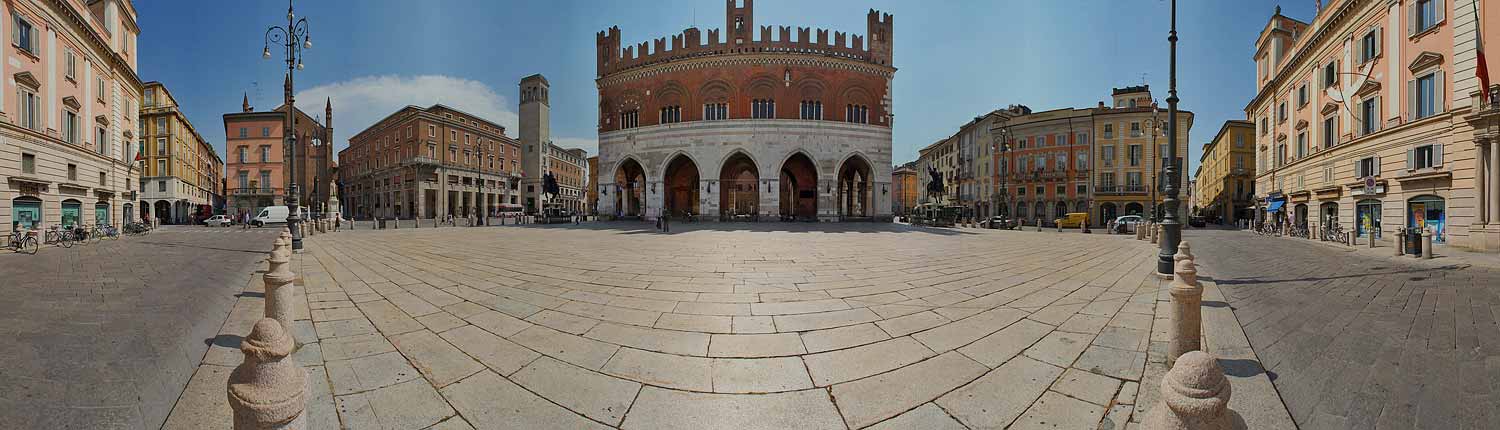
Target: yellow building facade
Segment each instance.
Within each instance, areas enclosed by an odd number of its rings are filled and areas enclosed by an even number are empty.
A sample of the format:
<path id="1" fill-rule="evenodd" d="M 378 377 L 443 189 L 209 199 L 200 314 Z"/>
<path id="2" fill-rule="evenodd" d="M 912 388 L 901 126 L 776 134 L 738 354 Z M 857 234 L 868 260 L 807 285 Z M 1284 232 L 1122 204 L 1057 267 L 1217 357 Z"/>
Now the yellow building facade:
<path id="1" fill-rule="evenodd" d="M 1212 141 L 1204 145 L 1196 178 L 1195 203 L 1196 214 L 1207 218 L 1209 222 L 1224 225 L 1234 225 L 1240 220 L 1253 218 L 1254 202 L 1254 123 L 1242 120 L 1229 120 L 1224 123 Z"/>
<path id="2" fill-rule="evenodd" d="M 222 181 L 224 162 L 217 152 L 196 130 L 180 109 L 179 105 L 162 82 L 145 82 L 140 108 L 139 130 L 141 138 L 138 143 L 140 166 L 142 170 L 140 205 L 149 209 L 152 217 L 168 224 L 193 223 L 212 214 L 222 200 Z"/>

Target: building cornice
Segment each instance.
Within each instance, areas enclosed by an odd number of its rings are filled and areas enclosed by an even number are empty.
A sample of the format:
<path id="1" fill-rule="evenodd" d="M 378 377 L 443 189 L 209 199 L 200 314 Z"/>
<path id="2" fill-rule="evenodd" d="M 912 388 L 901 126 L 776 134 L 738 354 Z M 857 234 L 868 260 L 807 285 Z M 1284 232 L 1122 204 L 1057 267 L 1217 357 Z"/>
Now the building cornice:
<path id="1" fill-rule="evenodd" d="M 779 53 L 751 52 L 749 53 L 730 53 L 671 60 L 612 73 L 596 79 L 597 85 L 601 88 L 653 76 L 681 71 L 708 68 L 730 67 L 744 65 L 766 65 L 799 66 L 847 70 L 873 75 L 888 79 L 892 77 L 897 69 L 893 67 L 873 64 L 857 60 L 828 56 L 787 52 Z"/>
<path id="2" fill-rule="evenodd" d="M 46 0 L 54 9 L 62 12 L 78 34 L 82 34 L 98 49 L 106 55 L 111 62 L 115 73 L 128 78 L 138 93 L 143 89 L 143 83 L 127 61 L 112 48 L 89 24 L 87 19 L 78 13 L 67 0 Z M 135 23 L 133 19 L 127 20 L 133 27 Z"/>
<path id="3" fill-rule="evenodd" d="M 1340 28 L 1339 23 L 1357 6 L 1361 6 L 1372 0 L 1347 0 L 1337 10 L 1330 12 L 1326 21 L 1317 26 L 1317 30 L 1300 45 L 1296 47 L 1294 52 L 1289 61 L 1284 62 L 1274 77 L 1268 80 L 1257 95 L 1244 109 L 1247 113 L 1252 112 L 1254 107 L 1260 104 L 1272 94 L 1278 91 L 1280 86 L 1294 71 L 1300 69 L 1296 65 L 1301 64 L 1319 44 L 1336 29 Z M 1317 24 L 1316 18 L 1313 24 Z"/>

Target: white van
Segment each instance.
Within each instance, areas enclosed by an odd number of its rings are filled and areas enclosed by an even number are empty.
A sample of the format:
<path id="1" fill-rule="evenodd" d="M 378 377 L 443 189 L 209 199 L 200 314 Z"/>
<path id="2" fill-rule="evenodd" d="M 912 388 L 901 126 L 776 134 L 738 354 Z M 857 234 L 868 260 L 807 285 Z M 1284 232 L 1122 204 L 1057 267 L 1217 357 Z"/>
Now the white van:
<path id="1" fill-rule="evenodd" d="M 270 206 L 262 209 L 262 211 L 251 220 L 250 224 L 257 227 L 261 227 L 269 224 L 286 223 L 289 215 L 289 210 L 288 206 Z"/>

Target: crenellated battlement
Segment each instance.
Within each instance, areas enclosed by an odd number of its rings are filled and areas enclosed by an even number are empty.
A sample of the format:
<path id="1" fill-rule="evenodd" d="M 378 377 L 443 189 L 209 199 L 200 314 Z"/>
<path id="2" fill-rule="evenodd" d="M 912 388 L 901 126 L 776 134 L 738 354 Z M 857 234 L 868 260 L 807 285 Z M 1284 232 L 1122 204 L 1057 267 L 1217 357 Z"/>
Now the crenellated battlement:
<path id="1" fill-rule="evenodd" d="M 622 46 L 621 34 L 617 25 L 596 35 L 598 76 L 647 65 L 695 57 L 740 53 L 779 52 L 840 57 L 887 66 L 892 65 L 891 42 L 893 26 L 893 16 L 871 9 L 867 15 L 868 34 L 861 35 L 835 31 L 830 41 L 828 29 L 797 27 L 794 40 L 791 26 L 760 26 L 757 34 L 753 32 L 752 0 L 742 0 L 742 6 L 736 4 L 736 0 L 727 0 L 726 29 L 708 29 L 707 37 L 696 27 L 687 28 L 680 33 L 631 46 Z"/>

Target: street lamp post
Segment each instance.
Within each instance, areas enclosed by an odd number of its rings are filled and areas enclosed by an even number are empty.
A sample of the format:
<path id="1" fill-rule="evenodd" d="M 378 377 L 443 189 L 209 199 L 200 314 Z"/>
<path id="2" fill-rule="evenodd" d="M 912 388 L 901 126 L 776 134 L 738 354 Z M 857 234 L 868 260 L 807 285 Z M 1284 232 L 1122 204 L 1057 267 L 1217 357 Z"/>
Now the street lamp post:
<path id="1" fill-rule="evenodd" d="M 1157 191 L 1160 186 L 1161 166 L 1158 166 L 1158 160 L 1162 157 L 1159 155 L 1152 158 L 1152 162 L 1149 203 L 1147 208 L 1151 222 L 1161 222 L 1157 209 Z M 1159 109 L 1157 104 L 1153 101 L 1152 106 L 1152 117 L 1150 126 L 1152 135 L 1151 144 L 1151 148 L 1155 150 L 1159 149 L 1157 145 L 1157 137 L 1161 131 L 1160 122 L 1158 118 Z"/>
<path id="2" fill-rule="evenodd" d="M 1178 200 L 1178 177 L 1180 173 L 1176 165 L 1177 155 L 1178 128 L 1177 117 L 1179 100 L 1176 88 L 1176 44 L 1178 39 L 1176 28 L 1176 0 L 1171 0 L 1171 26 L 1168 39 L 1170 48 L 1169 66 L 1168 129 L 1168 161 L 1165 167 L 1165 175 L 1168 182 L 1164 188 L 1165 198 L 1162 202 L 1165 210 L 1162 224 L 1162 238 L 1159 242 L 1160 248 L 1157 265 L 1157 274 L 1173 274 L 1174 256 L 1177 252 L 1181 236 L 1181 226 L 1177 218 Z"/>
<path id="3" fill-rule="evenodd" d="M 292 250 L 297 253 L 303 248 L 302 239 L 298 226 L 302 219 L 299 201 L 299 187 L 297 183 L 295 113 L 293 90 L 294 71 L 304 68 L 301 58 L 303 49 L 311 49 L 312 45 L 309 37 L 308 22 L 305 17 L 298 19 L 293 12 L 292 0 L 288 0 L 287 24 L 283 26 L 272 26 L 266 30 L 262 57 L 266 59 L 273 58 L 269 46 L 276 43 L 285 49 L 287 68 L 285 92 L 286 122 L 283 133 L 290 152 L 289 165 L 291 173 L 286 202 L 291 209 L 287 221 L 292 237 Z"/>

